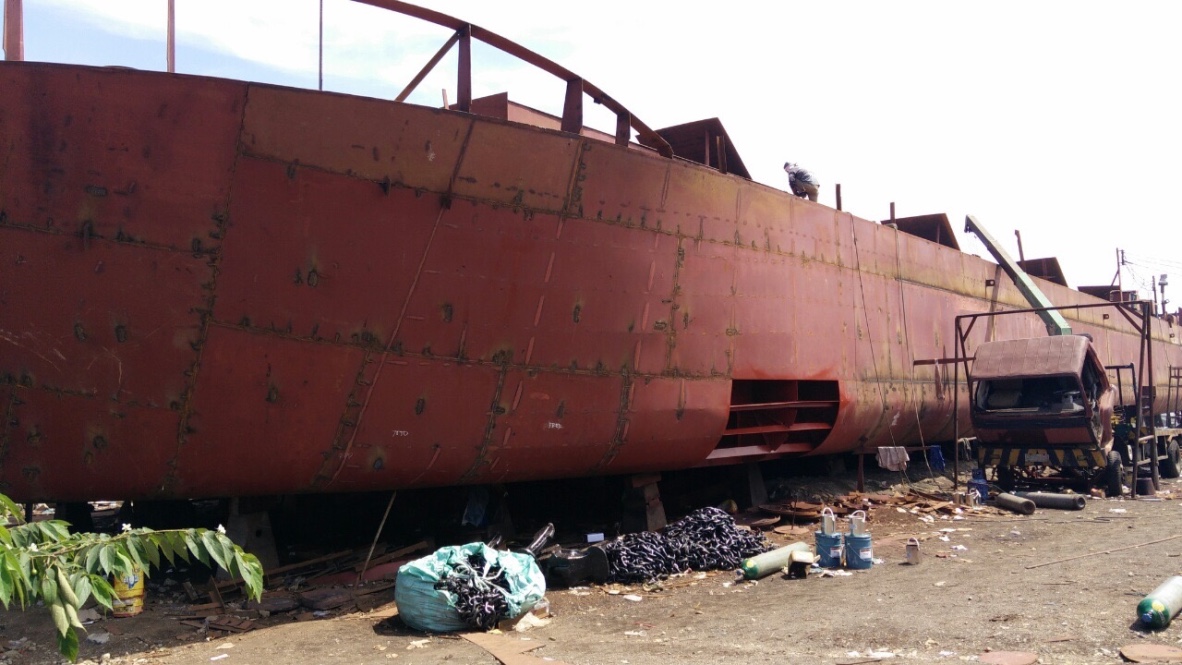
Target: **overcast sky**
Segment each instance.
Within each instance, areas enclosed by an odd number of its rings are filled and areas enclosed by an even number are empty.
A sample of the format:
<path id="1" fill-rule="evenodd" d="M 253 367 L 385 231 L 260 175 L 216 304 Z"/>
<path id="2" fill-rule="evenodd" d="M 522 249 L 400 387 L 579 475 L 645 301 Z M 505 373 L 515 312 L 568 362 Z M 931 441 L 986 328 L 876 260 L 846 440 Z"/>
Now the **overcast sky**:
<path id="1" fill-rule="evenodd" d="M 1180 82 L 1182 2 L 863 2 L 787 1 L 712 3 L 712 11 L 684 2 L 602 0 L 581 4 L 548 1 L 422 0 L 417 3 L 462 18 L 543 54 L 602 88 L 653 128 L 719 116 L 756 181 L 786 189 L 785 160 L 796 161 L 822 180 L 822 203 L 834 205 L 833 184 L 842 183 L 844 208 L 872 221 L 887 218 L 892 200 L 899 216 L 946 212 L 960 233 L 965 214 L 974 214 L 1016 257 L 1015 228 L 1021 231 L 1026 257 L 1058 256 L 1070 285 L 1110 283 L 1116 272 L 1116 248 L 1126 250 L 1125 285 L 1137 281 L 1148 298 L 1148 281 L 1168 272 L 1167 299 L 1182 288 L 1182 225 L 1176 199 L 1182 176 L 1182 96 Z M 317 0 L 177 0 L 178 71 L 317 87 Z M 25 0 L 26 59 L 164 69 L 165 0 Z M 393 98 L 447 38 L 448 31 L 345 0 L 325 0 L 325 89 Z M 511 99 L 553 112 L 561 110 L 562 84 L 486 49 L 475 48 L 475 95 L 509 90 Z M 454 55 L 443 62 L 409 101 L 437 106 L 455 97 Z M 976 238 L 960 237 L 962 249 L 986 255 Z M 612 118 L 588 113 L 589 124 L 612 130 Z"/>

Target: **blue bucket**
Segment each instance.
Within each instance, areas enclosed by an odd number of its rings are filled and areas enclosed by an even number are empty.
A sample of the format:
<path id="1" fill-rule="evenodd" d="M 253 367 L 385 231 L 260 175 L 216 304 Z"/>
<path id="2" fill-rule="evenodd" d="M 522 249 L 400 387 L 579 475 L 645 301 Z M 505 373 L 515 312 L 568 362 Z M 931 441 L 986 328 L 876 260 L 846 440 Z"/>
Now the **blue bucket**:
<path id="1" fill-rule="evenodd" d="M 815 531 L 815 547 L 816 553 L 819 557 L 818 566 L 825 568 L 837 568 L 842 566 L 843 546 L 843 534 L 839 532 L 831 534 L 826 534 L 822 531 Z"/>
<path id="2" fill-rule="evenodd" d="M 845 542 L 845 566 L 850 569 L 867 569 L 873 566 L 873 557 L 871 537 L 868 533 L 864 535 L 847 534 Z"/>

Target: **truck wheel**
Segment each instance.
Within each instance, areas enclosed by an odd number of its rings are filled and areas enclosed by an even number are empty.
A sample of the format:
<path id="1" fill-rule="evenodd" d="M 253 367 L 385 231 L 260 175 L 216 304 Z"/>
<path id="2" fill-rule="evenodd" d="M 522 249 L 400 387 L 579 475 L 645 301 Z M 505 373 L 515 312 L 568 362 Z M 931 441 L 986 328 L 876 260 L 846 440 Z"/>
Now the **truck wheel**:
<path id="1" fill-rule="evenodd" d="M 1123 465 L 1119 451 L 1111 450 L 1107 453 L 1106 466 L 1103 475 L 1103 480 L 1105 487 L 1106 493 L 1108 497 L 1118 497 L 1122 495 L 1122 485 Z"/>
<path id="2" fill-rule="evenodd" d="M 1180 449 L 1178 440 L 1174 439 L 1169 441 L 1165 453 L 1165 458 L 1160 461 L 1159 466 L 1160 475 L 1165 478 L 1169 479 L 1178 478 L 1182 473 L 1182 465 L 1180 465 Z"/>

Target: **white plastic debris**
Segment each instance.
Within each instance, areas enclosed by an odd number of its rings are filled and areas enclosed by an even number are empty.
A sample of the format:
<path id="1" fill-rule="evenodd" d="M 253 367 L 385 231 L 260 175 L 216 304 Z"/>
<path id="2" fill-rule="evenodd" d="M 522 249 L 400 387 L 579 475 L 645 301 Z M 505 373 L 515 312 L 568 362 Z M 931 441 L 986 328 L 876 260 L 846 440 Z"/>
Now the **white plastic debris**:
<path id="1" fill-rule="evenodd" d="M 639 602 L 643 599 L 641 596 L 633 594 L 628 594 L 623 596 L 624 599 L 634 602 Z"/>
<path id="2" fill-rule="evenodd" d="M 106 644 L 109 640 L 111 636 L 110 633 L 103 631 L 96 631 L 88 634 L 86 639 L 87 641 L 99 644 Z"/>

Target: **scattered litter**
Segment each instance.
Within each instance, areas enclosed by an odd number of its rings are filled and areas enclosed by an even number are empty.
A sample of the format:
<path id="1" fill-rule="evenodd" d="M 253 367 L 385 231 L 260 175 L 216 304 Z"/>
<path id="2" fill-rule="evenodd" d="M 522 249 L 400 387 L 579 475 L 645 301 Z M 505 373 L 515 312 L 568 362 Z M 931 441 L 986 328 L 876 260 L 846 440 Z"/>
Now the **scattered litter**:
<path id="1" fill-rule="evenodd" d="M 633 594 L 628 594 L 623 596 L 624 599 L 634 602 L 639 602 L 643 599 L 641 596 Z"/>
<path id="2" fill-rule="evenodd" d="M 1109 511 L 1111 513 L 1116 513 L 1120 514 L 1128 512 L 1127 511 L 1127 509 L 1119 508 L 1110 508 Z"/>
<path id="3" fill-rule="evenodd" d="M 311 613 L 316 618 L 323 618 L 330 615 L 332 611 L 326 610 L 318 610 Z"/>
<path id="4" fill-rule="evenodd" d="M 221 655 L 217 655 L 210 658 L 211 661 L 216 661 L 228 658 L 229 654 L 219 654 Z"/>
<path id="5" fill-rule="evenodd" d="M 1016 536 L 1020 536 L 1021 532 L 1016 529 L 1015 529 L 1010 532 L 1010 535 Z"/>
<path id="6" fill-rule="evenodd" d="M 642 637 L 647 635 L 647 632 L 642 630 L 636 631 L 638 630 L 630 630 L 623 633 L 627 636 L 631 636 Z"/>
<path id="7" fill-rule="evenodd" d="M 946 585 L 946 581 L 938 581 L 934 583 L 934 586 L 939 587 L 943 587 Z"/>
<path id="8" fill-rule="evenodd" d="M 430 639 L 421 639 L 410 642 L 407 647 L 407 650 L 416 649 L 420 649 L 424 648 L 429 643 Z"/>
<path id="9" fill-rule="evenodd" d="M 231 642 L 224 642 L 217 647 L 215 647 L 219 650 L 226 650 L 234 648 L 235 644 Z"/>
<path id="10" fill-rule="evenodd" d="M 851 576 L 854 574 L 846 570 L 836 569 L 820 569 L 819 576 L 824 577 Z"/>
<path id="11" fill-rule="evenodd" d="M 958 544 L 956 545 L 951 546 L 951 549 L 955 551 L 966 551 L 968 550 L 967 546 L 966 546 Z"/>
<path id="12" fill-rule="evenodd" d="M 112 635 L 108 632 L 102 631 L 96 631 L 87 635 L 87 641 L 99 644 L 106 644 Z"/>
<path id="13" fill-rule="evenodd" d="M 943 650 L 938 652 L 938 656 L 943 658 L 944 657 L 948 657 L 958 655 L 953 651 Z"/>
<path id="14" fill-rule="evenodd" d="M 950 542 L 950 538 L 946 535 L 941 535 L 943 536 L 939 536 L 939 540 L 943 542 Z"/>

